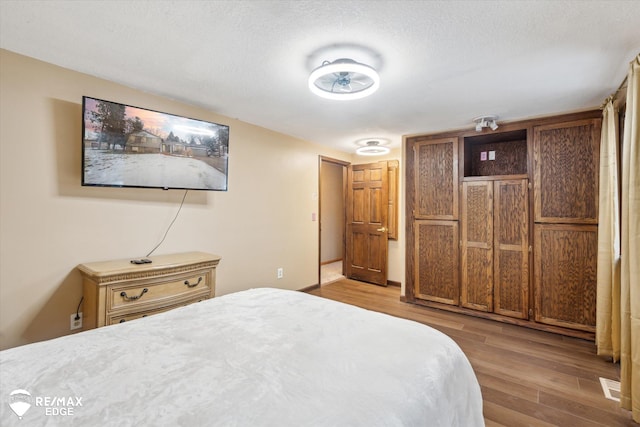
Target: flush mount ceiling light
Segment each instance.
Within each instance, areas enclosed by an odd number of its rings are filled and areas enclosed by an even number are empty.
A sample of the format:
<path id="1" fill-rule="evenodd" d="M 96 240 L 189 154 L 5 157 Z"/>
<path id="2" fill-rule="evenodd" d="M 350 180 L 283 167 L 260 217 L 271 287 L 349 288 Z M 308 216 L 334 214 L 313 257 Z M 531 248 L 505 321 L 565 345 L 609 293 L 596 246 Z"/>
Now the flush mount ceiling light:
<path id="1" fill-rule="evenodd" d="M 391 150 L 387 147 L 380 145 L 380 141 L 374 140 L 367 141 L 365 146 L 359 147 L 356 151 L 357 154 L 362 155 L 366 155 L 371 156 L 388 154 Z"/>
<path id="2" fill-rule="evenodd" d="M 315 69 L 310 75 L 308 81 L 309 89 L 318 96 L 329 99 L 338 100 L 350 100 L 363 98 L 372 94 L 379 88 L 380 82 L 379 76 L 375 69 L 369 66 L 350 59 L 343 58 L 332 62 L 324 61 L 321 66 Z"/>
<path id="3" fill-rule="evenodd" d="M 496 122 L 499 116 L 491 115 L 489 116 L 481 116 L 472 120 L 476 123 L 475 131 L 481 132 L 484 128 L 489 127 L 490 129 L 495 131 L 498 127 L 498 125 Z"/>

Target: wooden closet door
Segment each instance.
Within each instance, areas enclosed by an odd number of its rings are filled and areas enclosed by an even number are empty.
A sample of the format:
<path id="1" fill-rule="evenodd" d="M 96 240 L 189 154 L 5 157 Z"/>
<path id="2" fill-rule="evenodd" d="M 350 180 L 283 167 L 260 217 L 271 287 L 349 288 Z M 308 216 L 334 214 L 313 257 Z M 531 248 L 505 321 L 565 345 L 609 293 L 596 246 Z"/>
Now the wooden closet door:
<path id="1" fill-rule="evenodd" d="M 600 131 L 601 119 L 590 119 L 535 127 L 534 132 L 534 221 L 540 223 L 596 224 L 598 220 L 598 183 Z"/>
<path id="2" fill-rule="evenodd" d="M 597 262 L 597 226 L 589 225 L 535 224 L 535 285 L 536 299 L 535 320 L 542 323 L 593 332 L 595 331 Z"/>
<path id="3" fill-rule="evenodd" d="M 407 205 L 411 230 L 407 239 L 412 248 L 408 255 L 407 283 L 412 292 L 407 294 L 414 298 L 453 305 L 458 305 L 460 292 L 459 270 L 458 187 L 458 138 L 444 138 L 433 140 L 407 140 L 408 146 L 411 151 L 408 159 L 412 172 L 408 178 L 408 191 L 411 195 Z"/>
<path id="4" fill-rule="evenodd" d="M 598 193 L 599 148 L 601 119 L 587 119 L 534 127 L 534 254 L 535 264 L 534 277 L 535 321 L 547 324 L 594 332 L 595 328 L 597 245 Z"/>
<path id="5" fill-rule="evenodd" d="M 414 294 L 416 298 L 458 306 L 459 298 L 458 260 L 459 246 L 458 221 L 419 220 L 414 222 L 414 230 L 415 236 L 414 259 L 416 260 L 414 281 L 415 285 Z"/>
<path id="6" fill-rule="evenodd" d="M 529 299 L 529 250 L 528 179 L 523 179 L 515 180 L 495 181 L 494 186 L 494 308 L 495 313 L 512 317 L 524 319 L 528 319 Z"/>
<path id="7" fill-rule="evenodd" d="M 463 182 L 462 190 L 463 196 L 462 203 L 461 230 L 461 261 L 462 269 L 461 292 L 461 302 L 463 307 L 489 312 L 493 312 L 493 181 L 474 181 L 472 182 Z"/>
<path id="8" fill-rule="evenodd" d="M 458 146 L 457 138 L 415 142 L 414 149 L 414 208 L 413 215 L 414 219 L 458 220 Z"/>

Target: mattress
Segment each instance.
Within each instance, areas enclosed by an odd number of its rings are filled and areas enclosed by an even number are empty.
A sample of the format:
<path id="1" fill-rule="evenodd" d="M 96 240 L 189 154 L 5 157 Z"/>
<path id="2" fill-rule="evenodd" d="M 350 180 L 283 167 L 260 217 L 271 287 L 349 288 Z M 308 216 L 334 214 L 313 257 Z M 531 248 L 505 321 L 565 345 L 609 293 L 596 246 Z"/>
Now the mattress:
<path id="1" fill-rule="evenodd" d="M 0 352 L 0 426 L 55 425 L 100 426 L 429 426 L 484 426 L 480 388 L 468 359 L 452 339 L 429 326 L 299 292 L 268 288 L 258 288 L 214 298 L 146 318 L 10 349 Z"/>

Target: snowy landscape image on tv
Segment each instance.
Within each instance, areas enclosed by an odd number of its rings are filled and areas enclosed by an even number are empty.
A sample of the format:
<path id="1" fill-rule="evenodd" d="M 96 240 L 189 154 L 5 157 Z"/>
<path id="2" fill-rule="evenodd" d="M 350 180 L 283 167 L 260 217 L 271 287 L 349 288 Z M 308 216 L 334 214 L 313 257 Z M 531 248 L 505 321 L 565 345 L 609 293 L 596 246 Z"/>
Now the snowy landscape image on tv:
<path id="1" fill-rule="evenodd" d="M 83 163 L 82 186 L 140 187 L 170 189 L 185 189 L 226 191 L 228 182 L 229 126 L 174 115 L 84 96 L 83 101 Z"/>

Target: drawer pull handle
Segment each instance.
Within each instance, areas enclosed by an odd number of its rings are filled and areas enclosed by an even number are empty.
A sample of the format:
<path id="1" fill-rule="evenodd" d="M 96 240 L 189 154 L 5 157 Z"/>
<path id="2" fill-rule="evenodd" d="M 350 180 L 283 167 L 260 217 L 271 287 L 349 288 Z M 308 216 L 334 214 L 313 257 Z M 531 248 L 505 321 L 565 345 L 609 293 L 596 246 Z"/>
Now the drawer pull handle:
<path id="1" fill-rule="evenodd" d="M 118 322 L 121 323 L 123 323 L 127 320 L 123 319 L 122 319 Z"/>
<path id="2" fill-rule="evenodd" d="M 123 290 L 120 294 L 120 296 L 129 301 L 136 300 L 140 299 L 144 294 L 148 292 L 148 288 L 144 288 L 139 296 L 127 296 L 126 292 L 124 291 Z"/>
<path id="3" fill-rule="evenodd" d="M 191 288 L 195 287 L 203 280 L 202 276 L 200 277 L 199 277 L 197 282 L 194 284 L 192 284 L 188 281 L 190 280 L 185 280 L 184 283 L 187 287 Z"/>

